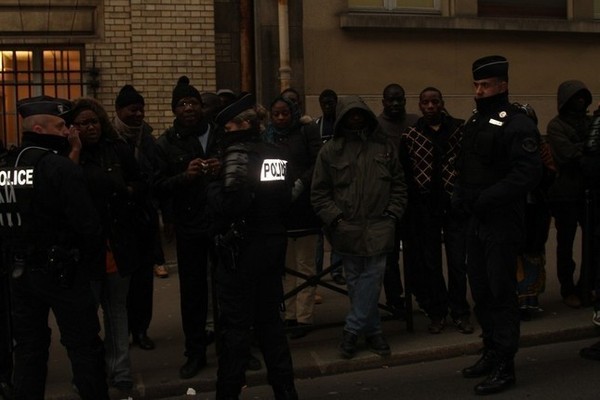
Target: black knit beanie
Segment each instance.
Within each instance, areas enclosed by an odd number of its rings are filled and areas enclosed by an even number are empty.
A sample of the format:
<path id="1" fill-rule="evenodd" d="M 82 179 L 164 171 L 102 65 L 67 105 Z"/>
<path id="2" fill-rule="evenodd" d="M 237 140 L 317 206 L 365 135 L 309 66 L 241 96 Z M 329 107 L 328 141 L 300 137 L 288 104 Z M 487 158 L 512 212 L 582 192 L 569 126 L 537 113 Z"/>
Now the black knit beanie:
<path id="1" fill-rule="evenodd" d="M 144 98 L 132 85 L 126 84 L 121 89 L 115 100 L 115 106 L 117 110 L 132 104 L 140 104 L 144 105 L 145 103 Z"/>
<path id="2" fill-rule="evenodd" d="M 186 76 L 181 76 L 178 80 L 177 84 L 173 90 L 172 97 L 172 109 L 174 112 L 176 108 L 179 101 L 184 98 L 189 97 L 195 98 L 199 100 L 202 105 L 202 100 L 200 92 L 196 88 L 190 84 L 190 79 Z"/>

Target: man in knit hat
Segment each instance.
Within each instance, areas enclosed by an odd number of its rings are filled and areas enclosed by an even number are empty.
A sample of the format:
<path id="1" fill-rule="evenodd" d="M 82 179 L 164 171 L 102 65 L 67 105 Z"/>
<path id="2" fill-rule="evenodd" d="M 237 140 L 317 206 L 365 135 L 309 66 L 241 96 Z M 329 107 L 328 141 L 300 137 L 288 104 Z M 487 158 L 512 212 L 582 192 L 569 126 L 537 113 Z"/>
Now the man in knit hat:
<path id="1" fill-rule="evenodd" d="M 129 328 L 134 344 L 145 350 L 152 350 L 155 346 L 153 341 L 148 337 L 147 332 L 152 318 L 153 302 L 153 265 L 155 274 L 159 277 L 167 277 L 168 273 L 164 266 L 165 261 L 160 236 L 157 207 L 159 202 L 152 198 L 149 192 L 147 200 L 142 203 L 147 207 L 143 212 L 151 217 L 153 230 L 147 235 L 144 249 L 151 248 L 155 251 L 141 254 L 140 259 L 145 263 L 142 267 L 135 270 L 131 277 L 127 303 Z M 144 122 L 145 112 L 145 98 L 131 85 L 127 84 L 122 87 L 115 100 L 115 108 L 116 114 L 112 122 L 115 129 L 122 138 L 132 147 L 141 172 L 146 183 L 150 186 L 154 177 L 157 164 L 156 157 L 156 141 L 152 134 L 152 127 Z"/>
<path id="2" fill-rule="evenodd" d="M 154 185 L 158 195 L 170 204 L 176 237 L 182 321 L 185 338 L 185 354 L 187 360 L 180 370 L 180 378 L 185 379 L 193 377 L 206 365 L 206 347 L 208 343 L 205 327 L 207 318 L 208 302 L 207 261 L 210 240 L 204 232 L 204 212 L 206 200 L 206 185 L 217 177 L 220 165 L 217 157 L 217 144 L 220 134 L 215 125 L 203 117 L 201 93 L 190 82 L 186 76 L 181 76 L 173 90 L 171 103 L 175 118 L 173 125 L 162 134 L 157 141 L 158 171 Z"/>
<path id="3" fill-rule="evenodd" d="M 515 383 L 514 358 L 517 351 L 520 333 L 520 318 L 517 294 L 516 270 L 518 253 L 523 240 L 524 224 L 523 218 L 526 196 L 537 184 L 543 171 L 539 149 L 539 133 L 534 121 L 508 102 L 508 62 L 503 56 L 488 56 L 474 61 L 472 68 L 476 107 L 474 115 L 465 123 L 462 147 L 457 164 L 458 175 L 452 198 L 453 207 L 468 218 L 467 227 L 467 270 L 475 306 L 474 310 L 482 330 L 484 348 L 481 358 L 473 365 L 461 371 L 465 378 L 487 377 L 473 388 L 477 394 L 488 394 L 503 391 Z"/>

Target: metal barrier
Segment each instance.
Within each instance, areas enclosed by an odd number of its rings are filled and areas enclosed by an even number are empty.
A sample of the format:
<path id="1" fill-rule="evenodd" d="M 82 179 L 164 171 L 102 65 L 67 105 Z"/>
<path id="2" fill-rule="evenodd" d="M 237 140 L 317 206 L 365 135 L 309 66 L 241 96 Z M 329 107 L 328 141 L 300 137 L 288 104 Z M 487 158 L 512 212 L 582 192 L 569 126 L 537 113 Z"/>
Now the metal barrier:
<path id="1" fill-rule="evenodd" d="M 305 282 L 284 294 L 284 301 L 291 298 L 307 287 L 312 286 L 320 286 L 348 297 L 348 291 L 339 287 L 323 281 L 323 278 L 341 265 L 342 260 L 332 264 L 315 275 L 309 276 L 285 267 L 285 273 L 303 279 Z M 414 332 L 414 328 L 412 308 L 412 295 L 409 289 L 408 282 L 406 278 L 406 267 L 404 270 L 405 292 L 405 307 L 406 313 L 404 318 L 408 332 Z M 388 312 L 393 315 L 387 316 L 382 316 L 382 320 L 387 320 L 396 318 L 393 314 L 393 308 L 385 304 L 378 303 L 378 308 Z M 322 327 L 329 327 L 333 325 L 342 325 L 343 321 L 339 323 L 332 323 L 320 325 Z"/>

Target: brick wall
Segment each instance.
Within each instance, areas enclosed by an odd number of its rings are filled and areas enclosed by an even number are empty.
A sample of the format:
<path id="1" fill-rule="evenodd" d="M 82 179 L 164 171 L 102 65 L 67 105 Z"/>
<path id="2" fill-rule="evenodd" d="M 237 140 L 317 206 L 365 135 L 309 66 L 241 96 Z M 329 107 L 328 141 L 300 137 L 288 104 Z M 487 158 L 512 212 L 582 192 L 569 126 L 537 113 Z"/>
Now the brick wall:
<path id="1" fill-rule="evenodd" d="M 154 134 L 159 134 L 172 123 L 173 115 L 170 104 L 172 90 L 181 75 L 187 75 L 194 86 L 200 91 L 214 91 L 216 84 L 214 18 L 213 0 L 105 0 L 101 9 L 103 22 L 100 40 L 86 44 L 86 63 L 88 68 L 94 63 L 100 71 L 100 86 L 95 94 L 112 116 L 114 109 L 114 100 L 121 87 L 125 84 L 132 84 L 144 95 L 146 104 L 146 121 L 155 128 Z"/>

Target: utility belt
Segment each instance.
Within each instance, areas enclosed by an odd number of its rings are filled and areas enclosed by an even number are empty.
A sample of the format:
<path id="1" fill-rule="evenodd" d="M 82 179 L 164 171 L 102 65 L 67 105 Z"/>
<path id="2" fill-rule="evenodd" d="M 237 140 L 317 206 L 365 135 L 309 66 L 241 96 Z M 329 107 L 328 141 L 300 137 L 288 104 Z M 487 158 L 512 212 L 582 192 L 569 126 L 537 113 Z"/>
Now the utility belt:
<path id="1" fill-rule="evenodd" d="M 40 272 L 46 274 L 62 288 L 67 288 L 71 287 L 78 267 L 80 262 L 80 254 L 78 249 L 67 248 L 62 246 L 54 245 L 45 250 L 13 251 L 11 258 L 11 267 L 13 279 L 17 279 L 22 276 L 25 271 L 36 272 Z"/>
<path id="2" fill-rule="evenodd" d="M 245 236 L 245 220 L 241 220 L 231 224 L 229 230 L 223 234 L 219 234 L 215 236 L 215 244 L 217 255 L 220 261 L 220 265 L 229 270 L 234 271 L 238 269 L 238 260 L 240 252 L 240 248 Z"/>

